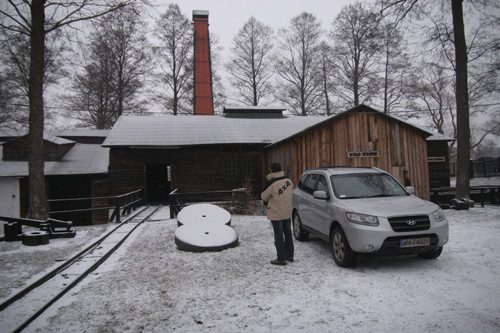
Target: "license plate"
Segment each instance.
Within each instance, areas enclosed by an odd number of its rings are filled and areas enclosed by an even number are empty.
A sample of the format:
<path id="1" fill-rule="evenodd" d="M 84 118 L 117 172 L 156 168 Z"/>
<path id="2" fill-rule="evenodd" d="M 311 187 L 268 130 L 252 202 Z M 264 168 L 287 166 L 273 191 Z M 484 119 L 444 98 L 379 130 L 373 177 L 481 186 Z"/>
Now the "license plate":
<path id="1" fill-rule="evenodd" d="M 411 239 L 401 239 L 400 242 L 400 247 L 403 248 L 411 247 L 428 246 L 430 245 L 430 238 L 413 238 Z"/>

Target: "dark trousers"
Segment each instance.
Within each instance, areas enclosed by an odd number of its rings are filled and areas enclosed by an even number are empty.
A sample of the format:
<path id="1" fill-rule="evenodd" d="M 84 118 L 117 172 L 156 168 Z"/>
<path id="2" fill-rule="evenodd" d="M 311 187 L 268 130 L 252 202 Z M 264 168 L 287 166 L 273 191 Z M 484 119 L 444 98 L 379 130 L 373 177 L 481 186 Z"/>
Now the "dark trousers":
<path id="1" fill-rule="evenodd" d="M 274 231 L 275 245 L 277 253 L 277 260 L 282 261 L 286 261 L 286 259 L 293 259 L 294 255 L 294 246 L 292 236 L 291 223 L 291 219 L 287 219 L 283 220 L 279 220 L 271 221 Z"/>

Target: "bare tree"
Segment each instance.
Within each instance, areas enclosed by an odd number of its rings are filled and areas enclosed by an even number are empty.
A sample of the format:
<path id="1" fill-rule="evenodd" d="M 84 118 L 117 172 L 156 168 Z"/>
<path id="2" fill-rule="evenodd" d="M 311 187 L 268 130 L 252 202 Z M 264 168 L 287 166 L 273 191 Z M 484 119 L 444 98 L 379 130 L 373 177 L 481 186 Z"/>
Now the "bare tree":
<path id="1" fill-rule="evenodd" d="M 98 129 L 110 129 L 117 119 L 117 94 L 113 86 L 116 70 L 113 63 L 111 50 L 101 36 L 97 32 L 90 40 L 91 44 L 88 58 L 90 62 L 84 66 L 82 73 L 76 74 L 73 83 L 73 90 L 77 92 L 75 96 L 70 96 L 72 113 L 77 113 L 77 117 L 85 126 L 94 127 Z"/>
<path id="2" fill-rule="evenodd" d="M 30 41 L 29 37 L 23 34 L 12 34 L 7 29 L 3 29 L 1 36 L 0 45 L 4 51 L 0 56 L 3 64 L 1 72 L 4 86 L 4 90 L 9 92 L 8 104 L 5 104 L 12 113 L 8 116 L 9 122 L 9 126 L 17 128 L 26 128 L 28 125 L 28 99 L 30 55 Z M 49 86 L 55 84 L 61 78 L 67 76 L 67 72 L 63 65 L 68 49 L 62 40 L 61 34 L 57 31 L 47 37 L 45 53 L 43 82 L 44 86 L 44 90 Z"/>
<path id="3" fill-rule="evenodd" d="M 319 112 L 321 107 L 321 81 L 319 60 L 320 58 L 320 47 L 322 32 L 320 23 L 316 17 L 309 13 L 303 12 L 303 13 L 291 19 L 291 21 L 289 29 L 281 29 L 279 33 L 280 38 L 279 45 L 280 54 L 276 58 L 276 71 L 279 77 L 279 81 L 278 86 L 275 92 L 275 98 L 288 108 L 288 110 L 297 115 L 305 116 L 312 113 Z"/>
<path id="4" fill-rule="evenodd" d="M 34 0 L 30 1 L 13 1 L 3 2 L 0 8 L 0 27 L 10 34 L 15 35 L 21 34 L 30 38 L 30 60 L 28 86 L 29 108 L 29 133 L 28 137 L 29 153 L 29 208 L 28 217 L 38 219 L 44 219 L 48 218 L 47 207 L 47 198 L 45 190 L 43 137 L 44 125 L 44 108 L 43 97 L 46 38 L 47 34 L 53 33 L 59 29 L 77 22 L 93 19 L 99 17 L 119 8 L 129 5 L 134 1 L 109 1 L 105 2 L 94 0 L 67 1 Z"/>
<path id="5" fill-rule="evenodd" d="M 238 90 L 238 98 L 235 100 L 241 100 L 243 103 L 255 106 L 259 105 L 260 100 L 272 94 L 272 87 L 270 81 L 273 74 L 271 55 L 273 50 L 273 33 L 271 28 L 258 21 L 252 15 L 233 39 L 233 44 L 230 61 L 226 65 L 226 69 L 230 76 L 230 81 L 233 87 Z"/>
<path id="6" fill-rule="evenodd" d="M 459 198 L 464 198 L 469 196 L 470 183 L 468 170 L 470 158 L 470 133 L 469 106 L 468 67 L 468 59 L 463 10 L 463 0 L 451 0 L 451 16 L 453 24 L 454 64 L 454 68 L 456 83 L 455 95 L 456 103 L 457 133 L 457 179 L 456 196 Z M 396 23 L 398 23 L 410 14 L 418 11 L 418 14 L 425 13 L 425 7 L 432 5 L 432 2 L 427 0 L 380 0 L 379 2 L 382 13 L 387 12 L 392 12 L 396 18 Z"/>
<path id="7" fill-rule="evenodd" d="M 330 35 L 333 41 L 335 72 L 335 95 L 348 106 L 352 107 L 369 101 L 377 95 L 379 91 L 380 80 L 378 74 L 380 70 L 380 62 L 383 43 L 383 36 L 380 25 L 381 17 L 367 8 L 360 1 L 342 8 L 333 23 Z"/>
<path id="8" fill-rule="evenodd" d="M 19 117 L 22 112 L 16 112 L 16 107 L 14 99 L 12 90 L 6 80 L 4 75 L 0 73 L 0 129 L 6 128 L 9 129 L 15 129 L 19 127 L 19 123 L 22 122 L 22 117 Z"/>
<path id="9" fill-rule="evenodd" d="M 139 13 L 131 7 L 115 11 L 101 18 L 90 35 L 87 54 L 83 56 L 83 61 L 87 63 L 84 67 L 82 72 L 76 75 L 73 86 L 77 96 L 71 96 L 72 109 L 78 111 L 78 117 L 85 125 L 98 128 L 111 128 L 119 117 L 125 113 L 141 113 L 143 102 L 140 98 L 140 93 L 145 81 L 145 75 L 148 71 L 149 61 L 147 52 L 148 48 L 144 23 L 140 19 Z"/>
<path id="10" fill-rule="evenodd" d="M 491 21 L 487 14 L 478 12 L 477 6 L 465 6 L 466 13 L 476 18 L 470 22 L 467 34 L 470 38 L 467 44 L 468 82 L 469 114 L 471 134 L 470 139 L 470 153 L 483 142 L 488 135 L 499 135 L 491 126 L 494 122 L 492 116 L 497 107 L 490 105 L 491 101 L 497 101 L 499 90 L 497 83 L 499 70 L 497 66 L 498 54 L 496 50 L 498 43 L 498 37 L 495 33 L 499 27 L 498 19 Z M 454 54 L 455 47 L 454 42 L 453 28 L 446 19 L 440 15 L 431 18 L 432 24 L 427 34 L 426 44 L 435 52 L 436 48 L 441 56 L 439 60 L 444 71 L 448 71 L 448 75 L 451 79 L 456 70 Z M 475 126 L 473 120 L 486 117 L 491 120 L 480 126 Z M 454 129 L 453 138 L 457 133 L 457 123 L 451 123 Z M 453 90 L 455 89 L 455 81 L 452 82 Z"/>
<path id="11" fill-rule="evenodd" d="M 211 69 L 213 90 L 214 108 L 214 113 L 218 113 L 217 109 L 221 110 L 226 103 L 227 98 L 223 79 L 220 74 L 221 68 L 223 67 L 222 62 L 221 52 L 222 48 L 220 45 L 218 35 L 211 33 L 209 43 L 210 41 L 210 53 Z M 188 86 L 192 89 L 192 83 Z"/>
<path id="12" fill-rule="evenodd" d="M 333 89 L 332 74 L 333 67 L 332 60 L 332 56 L 333 50 L 330 45 L 326 44 L 328 43 L 324 41 L 320 44 L 320 61 L 319 61 L 321 77 L 321 88 L 323 99 L 324 108 L 328 117 L 332 114 L 331 106 L 330 93 Z"/>
<path id="13" fill-rule="evenodd" d="M 390 113 L 399 109 L 404 109 L 407 104 L 405 101 L 409 92 L 407 88 L 411 74 L 411 67 L 408 55 L 405 48 L 404 37 L 399 27 L 389 23 L 382 25 L 383 37 L 383 88 L 383 109 L 384 113 Z M 405 119 L 412 115 L 406 114 Z"/>
<path id="14" fill-rule="evenodd" d="M 423 105 L 426 112 L 429 116 L 431 125 L 439 134 L 445 134 L 446 129 L 445 126 L 449 125 L 453 126 L 453 132 L 450 136 L 454 137 L 456 134 L 456 127 L 454 122 L 453 111 L 455 103 L 453 92 L 454 85 L 453 82 L 453 77 L 449 75 L 443 67 L 435 63 L 427 63 L 423 62 L 419 64 L 420 71 L 415 77 L 411 87 L 413 92 L 412 97 L 418 104 Z"/>
<path id="15" fill-rule="evenodd" d="M 162 90 L 157 92 L 157 100 L 164 106 L 166 110 L 172 110 L 173 114 L 184 113 L 192 113 L 192 90 L 193 68 L 193 35 L 192 26 L 188 18 L 182 14 L 177 4 L 169 4 L 167 11 L 162 15 L 156 23 L 155 35 L 160 43 L 154 47 L 155 58 L 159 66 L 159 71 L 157 77 Z"/>

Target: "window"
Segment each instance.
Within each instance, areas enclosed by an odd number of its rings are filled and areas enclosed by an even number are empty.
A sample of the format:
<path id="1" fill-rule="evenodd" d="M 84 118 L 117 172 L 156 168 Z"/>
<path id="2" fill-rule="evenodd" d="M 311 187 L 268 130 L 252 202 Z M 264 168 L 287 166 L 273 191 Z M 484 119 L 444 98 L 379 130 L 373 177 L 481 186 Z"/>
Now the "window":
<path id="1" fill-rule="evenodd" d="M 242 159 L 243 163 L 244 179 L 254 179 L 258 178 L 258 154 L 254 154 L 246 153 L 248 154 L 244 154 Z"/>
<path id="2" fill-rule="evenodd" d="M 4 160 L 19 161 L 27 161 L 28 159 L 28 149 L 24 147 L 16 146 L 12 147 L 8 147 L 4 148 Z"/>
<path id="3" fill-rule="evenodd" d="M 224 179 L 257 179 L 259 174 L 258 171 L 258 153 L 250 153 L 238 152 L 236 153 L 228 153 L 225 155 L 224 166 Z"/>
<path id="4" fill-rule="evenodd" d="M 49 147 L 45 152 L 45 161 L 56 161 L 57 159 L 57 148 L 55 147 Z"/>
<path id="5" fill-rule="evenodd" d="M 391 176 L 387 174 L 351 174 L 347 175 L 343 175 L 331 176 L 331 182 L 336 196 L 341 199 L 351 199 L 362 198 L 379 197 L 402 196 L 408 195 L 401 185 Z"/>
<path id="6" fill-rule="evenodd" d="M 24 146 L 8 146 L 4 148 L 3 160 L 18 161 L 28 161 L 29 157 L 29 149 Z M 57 147 L 52 146 L 50 147 L 46 147 L 44 151 L 44 157 L 45 161 L 57 161 Z"/>
<path id="7" fill-rule="evenodd" d="M 310 174 L 306 179 L 304 183 L 304 191 L 311 194 L 313 193 L 315 188 L 317 179 L 318 179 L 318 175 L 316 174 Z"/>
<path id="8" fill-rule="evenodd" d="M 320 191 L 324 191 L 328 194 L 329 193 L 328 188 L 327 181 L 325 177 L 326 176 L 320 175 L 319 178 L 317 186 L 317 190 Z"/>
<path id="9" fill-rule="evenodd" d="M 239 159 L 237 154 L 227 154 L 225 155 L 224 166 L 224 178 L 227 179 L 238 179 L 240 178 L 240 174 Z"/>

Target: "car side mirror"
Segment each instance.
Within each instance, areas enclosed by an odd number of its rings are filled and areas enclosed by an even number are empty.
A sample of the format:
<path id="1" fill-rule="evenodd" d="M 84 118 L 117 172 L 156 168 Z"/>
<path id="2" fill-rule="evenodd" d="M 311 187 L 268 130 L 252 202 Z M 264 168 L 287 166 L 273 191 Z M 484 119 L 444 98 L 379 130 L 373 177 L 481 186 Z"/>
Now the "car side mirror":
<path id="1" fill-rule="evenodd" d="M 330 199 L 329 198 L 328 194 L 324 191 L 316 191 L 313 193 L 313 197 L 317 199 L 326 200 Z"/>
<path id="2" fill-rule="evenodd" d="M 415 188 L 412 186 L 407 186 L 406 188 L 409 193 L 413 195 L 415 194 Z"/>

